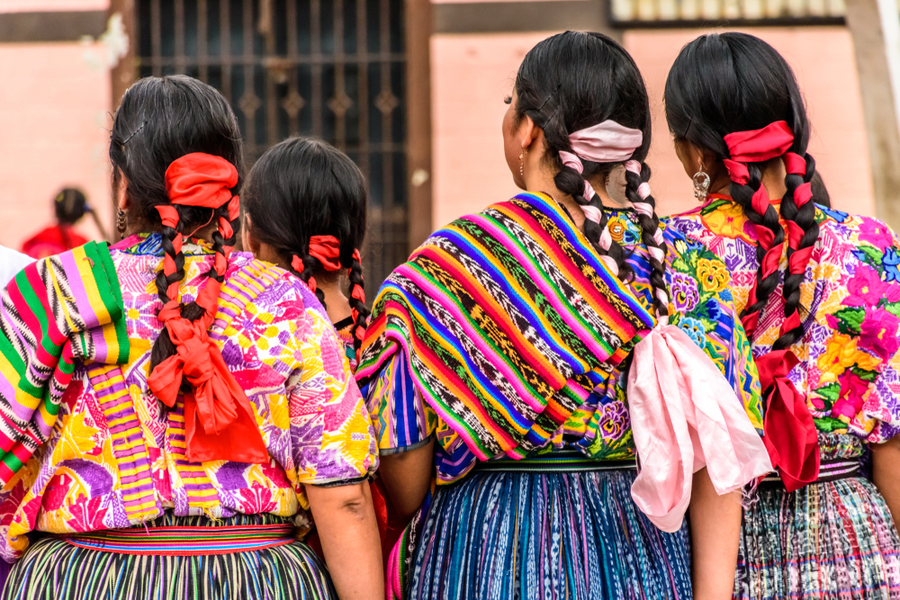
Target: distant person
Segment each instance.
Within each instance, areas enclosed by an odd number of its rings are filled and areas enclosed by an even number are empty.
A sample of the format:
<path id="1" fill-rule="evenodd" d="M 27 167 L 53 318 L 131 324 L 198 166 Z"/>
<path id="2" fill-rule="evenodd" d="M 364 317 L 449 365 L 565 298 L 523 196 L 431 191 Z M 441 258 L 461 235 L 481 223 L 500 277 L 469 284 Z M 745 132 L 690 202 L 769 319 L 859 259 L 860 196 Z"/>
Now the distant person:
<path id="1" fill-rule="evenodd" d="M 91 213 L 102 236 L 106 237 L 101 223 L 87 201 L 85 194 L 77 188 L 65 188 L 59 192 L 54 201 L 54 207 L 57 223 L 44 229 L 29 239 L 23 244 L 22 251 L 32 257 L 38 259 L 62 253 L 87 243 L 88 239 L 73 230 L 73 226 L 84 217 L 86 213 Z"/>
<path id="2" fill-rule="evenodd" d="M 4 287 L 18 272 L 33 261 L 30 257 L 20 253 L 10 248 L 0 246 L 0 288 Z"/>

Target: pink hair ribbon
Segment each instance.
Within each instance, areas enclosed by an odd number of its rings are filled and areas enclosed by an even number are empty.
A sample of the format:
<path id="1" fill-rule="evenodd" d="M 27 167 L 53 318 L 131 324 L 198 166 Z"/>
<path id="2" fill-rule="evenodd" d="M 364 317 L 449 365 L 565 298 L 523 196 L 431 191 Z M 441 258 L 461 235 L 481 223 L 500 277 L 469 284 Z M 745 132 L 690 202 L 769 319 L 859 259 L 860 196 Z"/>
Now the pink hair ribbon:
<path id="1" fill-rule="evenodd" d="M 773 469 L 764 443 L 750 422 L 732 387 L 709 357 L 676 325 L 660 325 L 655 326 L 636 346 L 628 376 L 627 392 L 635 445 L 640 461 L 640 469 L 631 489 L 632 496 L 639 509 L 661 530 L 672 533 L 680 528 L 691 498 L 693 474 L 705 467 L 717 493 L 721 495 L 735 491 Z"/>

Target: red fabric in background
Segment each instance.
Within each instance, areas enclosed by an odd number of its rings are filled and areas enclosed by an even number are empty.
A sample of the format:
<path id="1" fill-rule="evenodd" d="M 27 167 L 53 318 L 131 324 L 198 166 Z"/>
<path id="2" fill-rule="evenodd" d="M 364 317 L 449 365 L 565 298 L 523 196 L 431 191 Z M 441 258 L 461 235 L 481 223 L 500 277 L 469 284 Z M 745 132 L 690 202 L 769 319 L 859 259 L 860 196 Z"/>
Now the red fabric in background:
<path id="1" fill-rule="evenodd" d="M 80 246 L 86 244 L 89 240 L 74 231 L 71 225 L 57 224 L 46 228 L 24 242 L 22 252 L 36 259 L 40 259 L 59 254 Z"/>

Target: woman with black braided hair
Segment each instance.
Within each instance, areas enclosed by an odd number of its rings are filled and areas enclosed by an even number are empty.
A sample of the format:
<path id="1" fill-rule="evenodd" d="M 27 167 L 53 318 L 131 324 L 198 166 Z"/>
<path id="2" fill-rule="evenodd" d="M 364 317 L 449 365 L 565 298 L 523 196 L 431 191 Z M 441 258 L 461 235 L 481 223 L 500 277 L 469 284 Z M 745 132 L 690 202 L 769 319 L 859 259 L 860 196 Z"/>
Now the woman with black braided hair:
<path id="1" fill-rule="evenodd" d="M 650 106 L 638 67 L 620 45 L 599 33 L 567 32 L 543 40 L 524 57 L 502 126 L 507 161 L 517 187 L 529 191 L 439 230 L 389 277 L 376 297 L 357 376 L 367 396 L 382 456 L 381 475 L 399 513 L 414 518 L 390 559 L 388 577 L 393 595 L 412 599 L 455 598 L 727 599 L 737 554 L 741 487 L 771 467 L 750 415 L 758 419 L 758 387 L 746 340 L 733 311 L 725 266 L 699 244 L 659 228 L 648 183 L 650 170 L 643 162 L 650 144 Z M 610 229 L 609 174 L 624 167 L 628 231 Z M 699 289 L 698 262 L 724 275 L 712 290 Z M 672 310 L 672 296 L 692 301 L 680 314 Z M 699 517 L 685 523 L 685 512 Z"/>
<path id="2" fill-rule="evenodd" d="M 245 215 L 244 246 L 256 256 L 292 272 L 301 278 L 318 298 L 345 344 L 351 367 L 355 368 L 369 310 L 366 306 L 360 253 L 366 230 L 367 194 L 364 178 L 358 167 L 343 153 L 323 141 L 306 138 L 292 138 L 275 145 L 262 155 L 251 170 L 243 206 Z"/>
<path id="3" fill-rule="evenodd" d="M 370 419 L 339 340 L 314 295 L 294 275 L 243 253 L 231 253 L 238 231 L 243 162 L 240 130 L 226 101 L 214 88 L 186 76 L 142 79 L 127 91 L 115 116 L 110 145 L 122 241 L 111 247 L 94 244 L 28 266 L 3 293 L 0 315 L 0 477 L 5 485 L 0 493 L 0 555 L 14 564 L 2 598 L 113 599 L 340 599 L 380 597 L 383 581 L 377 529 L 367 479 L 378 463 Z M 299 539 L 310 530 L 314 519 L 328 567 Z"/>
<path id="4" fill-rule="evenodd" d="M 900 354 L 900 244 L 891 229 L 876 220 L 830 210 L 816 198 L 815 162 L 806 150 L 811 130 L 797 82 L 787 62 L 766 42 L 747 34 L 725 33 L 701 37 L 684 47 L 670 71 L 665 91 L 666 113 L 679 158 L 694 181 L 700 208 L 668 220 L 668 226 L 705 243 L 727 263 L 735 284 L 735 302 L 753 348 L 765 400 L 764 438 L 776 471 L 761 482 L 756 503 L 745 512 L 734 598 L 900 598 L 900 541 L 892 517 L 900 519 Z M 871 455 L 872 482 L 863 477 L 862 466 Z"/>

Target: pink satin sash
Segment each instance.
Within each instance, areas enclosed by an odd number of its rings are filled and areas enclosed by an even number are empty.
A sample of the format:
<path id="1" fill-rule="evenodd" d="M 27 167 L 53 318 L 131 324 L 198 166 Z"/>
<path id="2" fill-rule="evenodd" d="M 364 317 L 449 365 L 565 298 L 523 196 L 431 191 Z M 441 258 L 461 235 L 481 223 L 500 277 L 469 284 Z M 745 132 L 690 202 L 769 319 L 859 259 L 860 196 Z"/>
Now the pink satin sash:
<path id="1" fill-rule="evenodd" d="M 722 495 L 738 489 L 773 470 L 768 453 L 731 386 L 712 361 L 681 329 L 673 325 L 658 325 L 635 348 L 628 379 L 627 394 L 635 443 L 640 464 L 639 473 L 632 487 L 632 497 L 639 508 L 661 531 L 674 532 L 680 528 L 691 498 L 693 473 L 705 467 L 718 494 Z"/>

